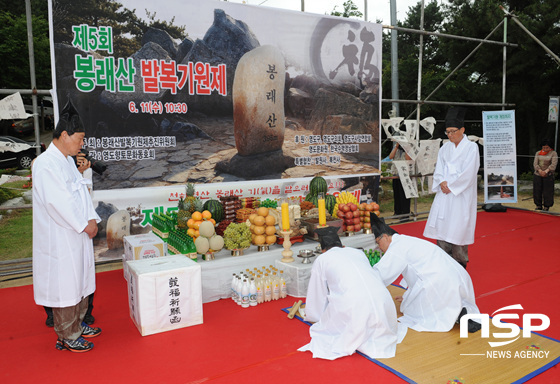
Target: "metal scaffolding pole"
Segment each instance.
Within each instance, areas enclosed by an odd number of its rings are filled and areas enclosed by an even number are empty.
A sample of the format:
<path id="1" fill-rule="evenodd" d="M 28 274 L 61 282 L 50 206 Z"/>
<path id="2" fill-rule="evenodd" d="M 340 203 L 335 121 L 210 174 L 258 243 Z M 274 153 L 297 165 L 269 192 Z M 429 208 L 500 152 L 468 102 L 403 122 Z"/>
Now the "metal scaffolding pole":
<path id="1" fill-rule="evenodd" d="M 33 39 L 32 24 L 31 7 L 30 0 L 25 0 L 26 14 L 27 25 L 28 47 L 29 57 L 30 73 L 30 77 L 32 93 L 33 118 L 34 122 L 35 138 L 37 146 L 36 151 L 36 156 L 40 155 L 41 150 L 40 145 L 40 138 L 39 121 L 37 103 L 37 97 L 36 84 L 35 69 L 34 52 Z"/>

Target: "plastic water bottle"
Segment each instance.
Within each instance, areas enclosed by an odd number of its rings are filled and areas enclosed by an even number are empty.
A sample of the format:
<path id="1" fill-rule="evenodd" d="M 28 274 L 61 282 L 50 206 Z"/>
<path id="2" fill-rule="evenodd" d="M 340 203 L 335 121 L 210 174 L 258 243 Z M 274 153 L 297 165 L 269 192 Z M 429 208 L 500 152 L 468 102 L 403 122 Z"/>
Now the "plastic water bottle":
<path id="1" fill-rule="evenodd" d="M 274 300 L 278 300 L 280 297 L 280 283 L 277 275 L 276 272 L 273 272 L 272 281 L 272 299 Z"/>
<path id="2" fill-rule="evenodd" d="M 242 284 L 241 293 L 241 304 L 242 308 L 248 308 L 249 306 L 249 285 L 246 279 L 244 279 Z"/>
<path id="3" fill-rule="evenodd" d="M 257 304 L 257 288 L 255 282 L 253 278 L 251 278 L 249 286 L 249 305 L 252 306 L 256 306 Z"/>
<path id="4" fill-rule="evenodd" d="M 287 287 L 285 279 L 283 274 L 283 270 L 280 270 L 280 297 L 282 298 L 286 298 L 287 296 Z"/>
<path id="5" fill-rule="evenodd" d="M 264 302 L 264 295 L 263 280 L 259 274 L 256 283 L 256 295 L 257 303 L 260 304 Z"/>
<path id="6" fill-rule="evenodd" d="M 266 273 L 264 279 L 264 301 L 267 302 L 271 301 L 272 297 L 272 289 L 271 282 L 268 276 L 268 273 Z"/>
<path id="7" fill-rule="evenodd" d="M 231 285 L 231 296 L 233 301 L 236 302 L 237 302 L 236 294 L 236 290 L 237 276 L 234 272 L 233 275 Z"/>

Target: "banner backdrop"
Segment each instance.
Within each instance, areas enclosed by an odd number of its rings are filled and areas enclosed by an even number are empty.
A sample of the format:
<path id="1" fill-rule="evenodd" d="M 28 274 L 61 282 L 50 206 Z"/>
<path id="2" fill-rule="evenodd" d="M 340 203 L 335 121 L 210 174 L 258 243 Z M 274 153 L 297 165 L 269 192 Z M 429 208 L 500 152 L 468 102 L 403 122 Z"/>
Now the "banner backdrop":
<path id="1" fill-rule="evenodd" d="M 360 180 L 380 175 L 380 79 L 382 26 L 350 19 L 208 0 L 172 0 L 151 3 L 146 7 L 147 21 L 164 17 L 158 25 L 185 26 L 181 38 L 173 38 L 167 31 L 152 26 L 144 30 L 140 39 L 132 36 L 122 20 L 132 8 L 91 6 L 90 1 L 50 0 L 49 5 L 55 110 L 56 114 L 69 103 L 74 105 L 86 130 L 85 147 L 93 158 L 107 164 L 106 172 L 93 174 L 94 203 L 112 209 L 145 212 L 175 207 L 188 182 L 195 184 L 197 197 L 216 198 L 220 193 L 232 193 L 240 197 L 300 197 L 305 195 L 309 178 L 319 174 L 328 179 L 332 192 L 358 184 Z M 139 220 L 146 225 L 151 221 L 144 215 Z M 134 8 L 137 3 L 124 1 Z"/>
<path id="2" fill-rule="evenodd" d="M 483 112 L 484 159 L 485 185 L 485 203 L 517 203 L 517 182 L 515 124 L 515 110 L 509 110 L 507 111 L 491 111 Z"/>
<path id="3" fill-rule="evenodd" d="M 379 156 L 380 71 L 381 63 L 381 25 L 340 18 L 216 1 L 176 0 L 151 3 L 150 13 L 160 14 L 163 9 L 174 9 L 174 24 L 186 26 L 184 39 L 173 39 L 164 29 L 148 28 L 139 43 L 111 23 L 95 20 L 89 10 L 78 2 L 53 0 L 52 22 L 54 83 L 59 110 L 69 103 L 75 105 L 86 128 L 86 147 L 94 158 L 108 163 L 107 173 L 94 176 L 95 189 L 129 188 L 190 182 L 202 183 L 308 177 L 318 175 L 378 174 Z M 120 57 L 134 44 L 139 45 L 136 51 Z"/>

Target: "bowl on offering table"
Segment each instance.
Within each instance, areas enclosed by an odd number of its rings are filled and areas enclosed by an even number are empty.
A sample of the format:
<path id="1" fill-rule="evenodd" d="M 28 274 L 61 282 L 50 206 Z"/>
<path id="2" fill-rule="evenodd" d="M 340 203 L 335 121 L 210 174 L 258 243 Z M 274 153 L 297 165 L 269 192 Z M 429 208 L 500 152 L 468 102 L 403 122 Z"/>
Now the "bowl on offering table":
<path id="1" fill-rule="evenodd" d="M 301 263 L 306 264 L 310 263 L 310 261 L 309 259 L 314 256 L 315 256 L 315 252 L 313 250 L 309 249 L 304 249 L 299 251 L 298 256 L 299 257 L 303 259 Z"/>

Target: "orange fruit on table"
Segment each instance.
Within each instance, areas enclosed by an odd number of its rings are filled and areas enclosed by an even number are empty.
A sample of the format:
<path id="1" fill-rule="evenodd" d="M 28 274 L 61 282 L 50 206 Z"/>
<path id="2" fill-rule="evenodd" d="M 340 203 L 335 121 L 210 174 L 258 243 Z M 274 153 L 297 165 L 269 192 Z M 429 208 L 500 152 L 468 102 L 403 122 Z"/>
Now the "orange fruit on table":
<path id="1" fill-rule="evenodd" d="M 193 227 L 195 229 L 198 231 L 199 228 L 201 223 L 202 223 L 202 220 L 197 220 L 199 221 L 195 221 Z"/>
<path id="2" fill-rule="evenodd" d="M 187 224 L 188 228 L 194 228 L 194 226 L 195 220 L 191 218 L 189 220 L 188 218 Z"/>
<path id="3" fill-rule="evenodd" d="M 380 208 L 379 204 L 378 204 L 374 202 L 372 204 L 371 202 L 373 210 L 375 211 L 379 211 L 380 209 Z"/>
<path id="4" fill-rule="evenodd" d="M 202 218 L 205 219 L 210 219 L 212 216 L 210 211 L 206 210 L 205 209 L 202 213 Z"/>
<path id="5" fill-rule="evenodd" d="M 203 218 L 202 213 L 197 211 L 196 211 L 192 213 L 192 219 L 196 221 L 201 221 Z"/>
<path id="6" fill-rule="evenodd" d="M 187 234 L 192 237 L 194 237 L 196 232 L 197 231 L 193 228 L 189 228 L 187 231 Z"/>
<path id="7" fill-rule="evenodd" d="M 259 207 L 257 211 L 257 214 L 264 217 L 268 216 L 269 212 L 269 209 L 266 207 Z"/>

